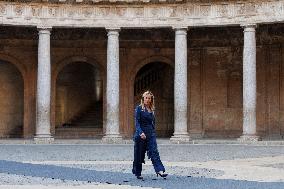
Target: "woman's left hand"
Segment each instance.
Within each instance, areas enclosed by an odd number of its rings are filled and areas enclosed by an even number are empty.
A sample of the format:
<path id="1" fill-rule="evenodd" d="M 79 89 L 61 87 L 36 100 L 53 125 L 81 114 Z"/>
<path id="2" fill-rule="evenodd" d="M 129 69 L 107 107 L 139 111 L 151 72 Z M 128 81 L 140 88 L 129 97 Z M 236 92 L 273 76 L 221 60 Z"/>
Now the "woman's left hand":
<path id="1" fill-rule="evenodd" d="M 146 139 L 146 135 L 143 133 L 139 136 L 144 140 Z"/>

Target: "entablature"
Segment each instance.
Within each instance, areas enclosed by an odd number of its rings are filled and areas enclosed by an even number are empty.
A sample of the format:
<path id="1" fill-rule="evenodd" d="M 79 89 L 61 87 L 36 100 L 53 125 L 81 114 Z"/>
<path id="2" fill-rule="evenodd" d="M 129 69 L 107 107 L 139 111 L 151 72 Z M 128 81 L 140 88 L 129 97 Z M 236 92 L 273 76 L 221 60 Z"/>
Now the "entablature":
<path id="1" fill-rule="evenodd" d="M 147 4 L 89 4 L 79 3 L 78 0 L 60 2 L 63 0 L 39 0 L 37 1 L 21 1 L 17 2 L 7 1 L 0 1 L 0 24 L 5 25 L 30 26 L 67 27 L 85 27 L 122 28 L 169 27 L 173 28 L 180 27 L 219 26 L 251 24 L 271 23 L 284 22 L 284 0 L 257 1 L 255 0 L 245 1 L 210 1 L 200 0 L 192 1 L 188 0 L 179 3 Z"/>

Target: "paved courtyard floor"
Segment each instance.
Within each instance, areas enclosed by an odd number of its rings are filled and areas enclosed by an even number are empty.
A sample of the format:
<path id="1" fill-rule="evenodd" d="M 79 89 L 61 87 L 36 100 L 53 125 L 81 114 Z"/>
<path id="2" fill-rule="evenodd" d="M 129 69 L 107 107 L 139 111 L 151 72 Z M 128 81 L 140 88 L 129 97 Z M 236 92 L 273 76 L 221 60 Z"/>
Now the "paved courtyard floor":
<path id="1" fill-rule="evenodd" d="M 0 147 L 0 189 L 69 189 L 116 188 L 121 189 L 148 188 L 183 189 L 187 188 L 198 189 L 204 188 L 217 189 L 251 189 L 255 188 L 260 189 L 284 189 L 284 145 L 272 145 L 268 146 L 256 145 L 224 144 L 182 144 L 178 145 L 170 144 L 159 144 L 160 155 L 163 162 L 169 175 L 167 179 L 157 178 L 149 159 L 143 167 L 143 172 L 144 180 L 137 180 L 131 172 L 133 156 L 133 144 L 119 144 L 115 145 L 103 144 L 78 144 L 74 145 L 64 144 L 38 145 L 32 144 L 2 144 Z"/>

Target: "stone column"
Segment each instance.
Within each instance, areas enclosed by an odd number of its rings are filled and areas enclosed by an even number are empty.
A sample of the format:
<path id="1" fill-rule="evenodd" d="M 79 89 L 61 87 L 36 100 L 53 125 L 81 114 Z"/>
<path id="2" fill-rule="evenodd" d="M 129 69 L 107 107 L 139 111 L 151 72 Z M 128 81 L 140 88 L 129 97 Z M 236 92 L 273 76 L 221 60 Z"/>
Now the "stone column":
<path id="1" fill-rule="evenodd" d="M 241 141 L 256 141 L 260 138 L 256 134 L 256 46 L 255 31 L 256 25 L 252 24 L 250 25 L 244 25 L 244 37 L 243 60 L 243 135 L 238 139 Z"/>
<path id="2" fill-rule="evenodd" d="M 174 88 L 174 133 L 170 140 L 174 143 L 180 143 L 189 142 L 190 138 L 187 130 L 187 86 L 188 88 L 187 79 L 187 28 L 175 28 L 175 65 Z"/>
<path id="3" fill-rule="evenodd" d="M 48 27 L 42 28 L 38 28 L 39 33 L 38 48 L 38 64 L 37 83 L 36 106 L 36 134 L 34 140 L 39 143 L 46 143 L 50 142 L 54 140 L 50 133 L 51 127 L 50 107 L 51 89 L 51 74 L 50 51 L 50 34 L 51 28 L 46 28 Z"/>
<path id="4" fill-rule="evenodd" d="M 116 28 L 114 29 L 107 29 L 108 32 L 107 37 L 108 35 L 107 50 L 107 74 L 106 97 L 106 101 L 107 105 L 106 109 L 107 113 L 106 118 L 106 128 L 105 126 L 106 131 L 105 135 L 103 138 L 103 142 L 112 143 L 122 142 L 122 137 L 120 136 L 119 129 L 119 73 L 119 30 L 120 29 Z"/>

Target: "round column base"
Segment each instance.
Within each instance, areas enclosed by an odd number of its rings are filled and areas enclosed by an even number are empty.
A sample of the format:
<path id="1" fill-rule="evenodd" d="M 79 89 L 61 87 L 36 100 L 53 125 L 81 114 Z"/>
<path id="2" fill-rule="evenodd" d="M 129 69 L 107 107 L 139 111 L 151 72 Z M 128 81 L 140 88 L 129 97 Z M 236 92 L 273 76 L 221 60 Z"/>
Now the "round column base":
<path id="1" fill-rule="evenodd" d="M 54 142 L 54 138 L 50 135 L 36 135 L 34 138 L 34 142 L 37 144 L 50 144 Z"/>
<path id="2" fill-rule="evenodd" d="M 242 135 L 242 137 L 241 135 L 239 139 L 238 137 L 238 141 L 241 142 L 256 142 L 260 140 L 260 137 L 255 135 Z"/>
<path id="3" fill-rule="evenodd" d="M 123 143 L 123 139 L 122 136 L 121 136 L 118 134 L 109 134 L 105 135 L 102 139 L 102 143 L 113 144 L 121 144 Z"/>
<path id="4" fill-rule="evenodd" d="M 171 143 L 176 144 L 191 143 L 192 140 L 188 134 L 173 134 L 175 135 L 171 137 L 170 140 Z"/>

